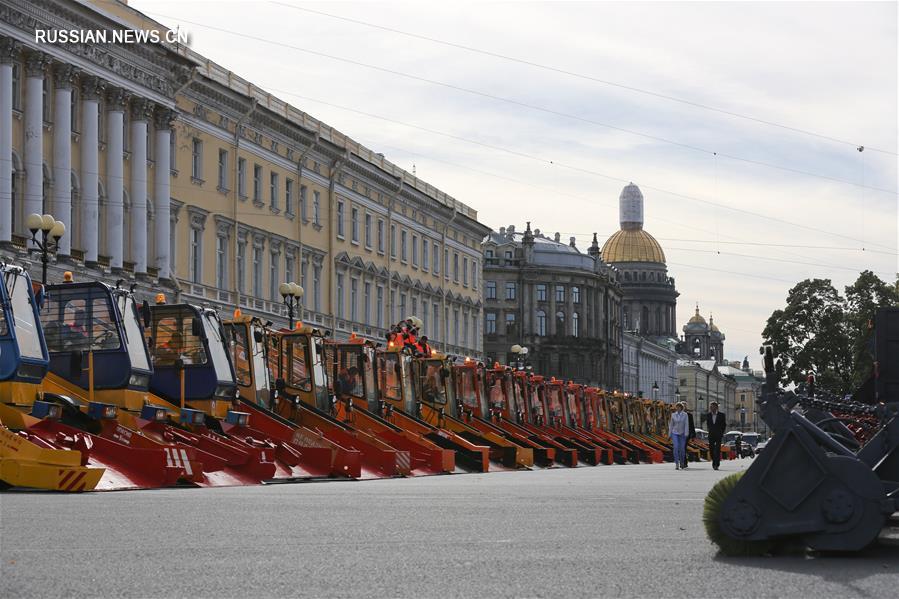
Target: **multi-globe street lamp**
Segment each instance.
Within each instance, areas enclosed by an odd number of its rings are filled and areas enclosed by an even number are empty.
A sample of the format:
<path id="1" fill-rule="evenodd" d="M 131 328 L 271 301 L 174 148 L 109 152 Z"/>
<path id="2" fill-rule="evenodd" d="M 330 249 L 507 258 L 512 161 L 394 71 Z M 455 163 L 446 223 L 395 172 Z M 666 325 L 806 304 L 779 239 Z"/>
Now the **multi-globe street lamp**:
<path id="1" fill-rule="evenodd" d="M 301 300 L 304 294 L 303 287 L 294 282 L 286 282 L 280 284 L 279 291 L 288 310 L 289 324 L 290 329 L 294 329 L 294 309 L 302 310 L 301 304 Z M 302 320 L 302 315 L 300 312 L 300 317 Z"/>
<path id="2" fill-rule="evenodd" d="M 47 280 L 47 267 L 49 260 L 49 253 L 58 249 L 59 244 L 59 240 L 65 233 L 66 229 L 65 224 L 61 221 L 57 221 L 52 215 L 48 214 L 42 215 L 35 213 L 28 216 L 26 220 L 26 226 L 30 230 L 32 237 L 31 241 L 41 253 L 42 271 L 42 284 L 46 286 Z M 37 234 L 40 230 L 41 236 L 39 240 Z"/>

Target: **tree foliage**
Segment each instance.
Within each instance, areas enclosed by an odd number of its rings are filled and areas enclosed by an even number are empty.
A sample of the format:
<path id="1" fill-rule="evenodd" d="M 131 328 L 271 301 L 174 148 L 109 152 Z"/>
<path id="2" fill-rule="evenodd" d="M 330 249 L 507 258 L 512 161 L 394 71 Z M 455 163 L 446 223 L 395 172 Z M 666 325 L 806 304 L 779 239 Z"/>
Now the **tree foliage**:
<path id="1" fill-rule="evenodd" d="M 806 380 L 808 373 L 815 373 L 819 386 L 838 393 L 849 393 L 867 378 L 871 369 L 871 358 L 868 347 L 869 326 L 877 307 L 899 305 L 899 292 L 895 286 L 885 282 L 868 270 L 861 272 L 856 282 L 845 288 L 845 296 L 841 296 L 829 279 L 808 279 L 799 283 L 789 291 L 785 308 L 775 310 L 769 318 L 763 333 L 765 343 L 772 345 L 783 365 L 783 384 L 797 384 Z"/>

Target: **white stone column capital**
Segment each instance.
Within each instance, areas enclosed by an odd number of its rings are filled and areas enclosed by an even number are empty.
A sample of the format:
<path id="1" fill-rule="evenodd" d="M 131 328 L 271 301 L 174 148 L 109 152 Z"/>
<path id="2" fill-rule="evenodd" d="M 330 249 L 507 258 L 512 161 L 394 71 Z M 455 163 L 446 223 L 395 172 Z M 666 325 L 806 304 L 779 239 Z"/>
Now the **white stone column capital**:
<path id="1" fill-rule="evenodd" d="M 69 90 L 73 87 L 76 75 L 78 71 L 73 65 L 62 63 L 54 63 L 52 70 L 52 74 L 54 83 L 54 87 L 56 90 L 65 89 Z"/>
<path id="2" fill-rule="evenodd" d="M 125 89 L 117 86 L 106 86 L 106 106 L 108 111 L 124 112 L 129 100 L 129 95 Z"/>
<path id="3" fill-rule="evenodd" d="M 149 121 L 153 116 L 155 106 L 153 102 L 144 98 L 137 96 L 131 97 L 129 102 L 131 118 L 132 122 L 139 121 Z"/>
<path id="4" fill-rule="evenodd" d="M 82 99 L 85 101 L 98 101 L 104 93 L 106 88 L 106 82 L 98 77 L 91 75 L 85 75 L 80 78 Z"/>
<path id="5" fill-rule="evenodd" d="M 25 57 L 25 73 L 27 78 L 43 78 L 46 74 L 48 68 L 52 61 L 48 55 L 39 51 L 28 51 Z"/>

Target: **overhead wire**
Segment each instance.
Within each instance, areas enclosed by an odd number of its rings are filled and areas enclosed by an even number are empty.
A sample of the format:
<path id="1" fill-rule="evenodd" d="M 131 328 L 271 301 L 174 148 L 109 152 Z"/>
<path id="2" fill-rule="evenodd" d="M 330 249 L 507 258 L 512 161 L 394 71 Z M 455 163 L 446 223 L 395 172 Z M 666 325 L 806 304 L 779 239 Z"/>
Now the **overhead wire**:
<path id="1" fill-rule="evenodd" d="M 532 67 L 637 93 L 671 101 L 786 130 L 858 148 L 863 144 L 753 116 L 658 92 L 616 82 L 562 68 L 458 43 L 398 29 L 306 7 L 302 7 L 276 0 L 270 0 L 270 4 L 279 5 L 296 10 L 344 21 L 454 48 Z M 867 149 L 881 153 L 898 156 L 896 151 L 869 146 L 863 146 Z"/>
<path id="2" fill-rule="evenodd" d="M 509 98 L 383 67 L 298 46 L 240 32 L 150 11 L 146 12 L 159 17 L 174 19 L 199 27 L 297 51 L 401 77 L 474 95 L 577 121 L 599 126 L 710 155 L 719 156 L 743 162 L 854 186 L 864 185 L 854 181 L 739 156 L 665 138 L 602 122 L 596 120 Z M 867 187 L 872 190 L 896 195 L 897 190 L 871 186 Z"/>

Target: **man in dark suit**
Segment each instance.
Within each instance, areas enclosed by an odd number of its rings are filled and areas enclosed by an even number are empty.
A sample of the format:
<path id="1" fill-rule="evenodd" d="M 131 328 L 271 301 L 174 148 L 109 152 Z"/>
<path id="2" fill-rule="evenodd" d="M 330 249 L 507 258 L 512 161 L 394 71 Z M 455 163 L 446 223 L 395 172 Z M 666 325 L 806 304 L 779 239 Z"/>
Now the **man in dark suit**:
<path id="1" fill-rule="evenodd" d="M 708 440 L 712 461 L 713 469 L 718 470 L 720 463 L 720 458 L 721 444 L 726 428 L 726 424 L 724 414 L 718 412 L 718 402 L 711 402 L 709 411 L 705 416 L 705 423 L 708 434 Z"/>
<path id="2" fill-rule="evenodd" d="M 687 468 L 688 463 L 689 459 L 689 454 L 687 450 L 689 446 L 689 442 L 696 437 L 696 431 L 693 417 L 692 412 L 687 411 L 688 421 L 688 432 L 686 442 L 685 444 L 684 459 L 682 464 L 682 468 Z"/>

